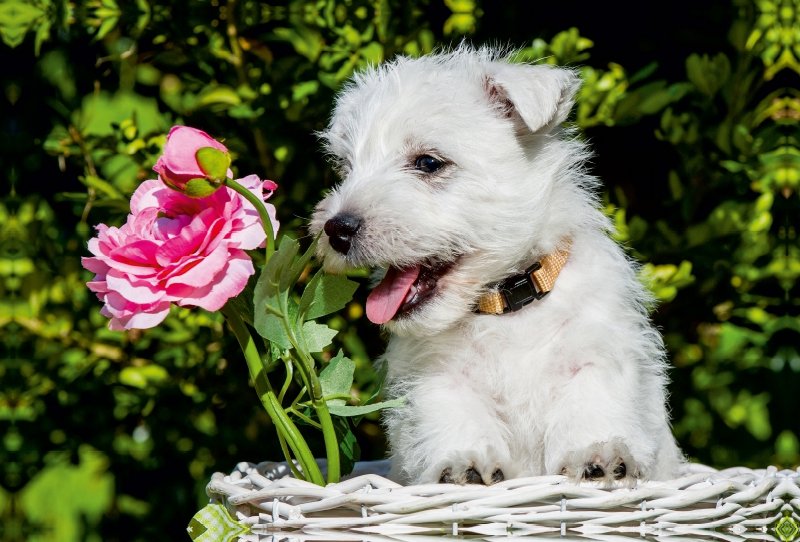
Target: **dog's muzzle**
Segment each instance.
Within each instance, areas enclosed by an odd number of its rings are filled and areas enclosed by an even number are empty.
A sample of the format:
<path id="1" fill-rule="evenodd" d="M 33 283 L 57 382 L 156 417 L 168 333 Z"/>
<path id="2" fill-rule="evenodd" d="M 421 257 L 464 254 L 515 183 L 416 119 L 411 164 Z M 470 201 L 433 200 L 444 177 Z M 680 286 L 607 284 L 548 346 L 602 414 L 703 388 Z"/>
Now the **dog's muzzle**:
<path id="1" fill-rule="evenodd" d="M 346 214 L 339 214 L 328 220 L 324 226 L 324 230 L 329 239 L 329 243 L 332 248 L 345 256 L 350 250 L 352 240 L 359 231 L 361 227 L 361 220 L 357 217 Z"/>

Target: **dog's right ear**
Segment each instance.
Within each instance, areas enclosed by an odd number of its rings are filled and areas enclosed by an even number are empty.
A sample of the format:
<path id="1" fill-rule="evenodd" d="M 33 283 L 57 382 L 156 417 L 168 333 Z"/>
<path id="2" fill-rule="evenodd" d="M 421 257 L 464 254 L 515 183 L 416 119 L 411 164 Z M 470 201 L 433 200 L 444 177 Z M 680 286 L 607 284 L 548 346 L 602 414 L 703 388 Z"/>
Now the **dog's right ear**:
<path id="1" fill-rule="evenodd" d="M 574 102 L 574 97 L 580 86 L 580 80 L 572 70 L 541 65 L 510 64 L 502 62 L 494 62 L 489 65 L 485 87 L 489 100 L 496 104 L 501 113 L 511 118 L 517 114 L 533 133 L 546 133 L 562 123 L 568 116 Z"/>

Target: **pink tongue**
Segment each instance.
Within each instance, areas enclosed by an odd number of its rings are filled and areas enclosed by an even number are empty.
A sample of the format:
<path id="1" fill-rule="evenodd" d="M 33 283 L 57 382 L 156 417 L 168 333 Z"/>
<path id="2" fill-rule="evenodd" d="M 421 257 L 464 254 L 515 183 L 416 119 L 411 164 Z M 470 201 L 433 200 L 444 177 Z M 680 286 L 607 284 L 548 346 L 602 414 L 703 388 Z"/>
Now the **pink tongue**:
<path id="1" fill-rule="evenodd" d="M 412 285 L 419 275 L 420 271 L 420 266 L 400 270 L 390 267 L 381 283 L 371 292 L 367 300 L 366 311 L 369 320 L 376 324 L 383 324 L 392 319 L 402 304 Z"/>

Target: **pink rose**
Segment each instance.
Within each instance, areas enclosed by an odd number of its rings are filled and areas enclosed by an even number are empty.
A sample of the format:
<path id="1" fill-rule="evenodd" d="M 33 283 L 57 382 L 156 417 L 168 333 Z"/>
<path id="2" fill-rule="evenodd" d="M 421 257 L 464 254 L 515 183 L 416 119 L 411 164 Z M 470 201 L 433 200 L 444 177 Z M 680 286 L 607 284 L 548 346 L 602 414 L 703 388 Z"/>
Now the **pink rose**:
<path id="1" fill-rule="evenodd" d="M 100 313 L 112 319 L 108 327 L 113 330 L 141 329 L 154 327 L 165 319 L 172 302 L 182 306 L 198 306 L 210 311 L 217 311 L 231 298 L 240 293 L 255 270 L 250 258 L 243 250 L 264 247 L 266 238 L 258 213 L 253 205 L 229 188 L 223 187 L 207 198 L 192 198 L 171 189 L 159 180 L 149 180 L 141 184 L 131 199 L 131 213 L 122 227 L 97 226 L 98 235 L 89 241 L 88 246 L 93 257 L 82 258 L 83 267 L 97 274 L 88 285 L 105 304 Z M 256 175 L 237 180 L 259 198 L 266 199 L 277 186 L 271 181 L 260 181 Z M 274 206 L 266 204 L 275 232 L 279 229 Z"/>
<path id="2" fill-rule="evenodd" d="M 162 180 L 170 186 L 180 191 L 184 190 L 187 182 L 196 178 L 206 178 L 206 175 L 199 166 L 196 157 L 196 152 L 200 149 L 206 147 L 212 147 L 225 153 L 229 152 L 226 147 L 201 130 L 185 126 L 174 126 L 169 132 L 163 154 L 158 159 L 153 169 L 157 172 Z"/>

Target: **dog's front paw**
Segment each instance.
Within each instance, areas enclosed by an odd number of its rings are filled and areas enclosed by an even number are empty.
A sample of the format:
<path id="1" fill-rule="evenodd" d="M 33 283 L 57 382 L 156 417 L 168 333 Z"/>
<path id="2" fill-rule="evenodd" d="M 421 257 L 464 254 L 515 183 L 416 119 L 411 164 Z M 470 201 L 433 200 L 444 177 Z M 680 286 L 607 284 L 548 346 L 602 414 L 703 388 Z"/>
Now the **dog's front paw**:
<path id="1" fill-rule="evenodd" d="M 620 439 L 615 439 L 610 442 L 595 443 L 583 450 L 578 450 L 567 454 L 561 473 L 576 481 L 587 481 L 598 482 L 610 485 L 617 483 L 632 484 L 636 478 L 640 478 L 640 473 L 636 463 L 625 444 Z"/>
<path id="2" fill-rule="evenodd" d="M 446 467 L 442 470 L 438 483 L 476 484 L 491 485 L 503 481 L 505 477 L 503 472 L 499 466 L 494 468 L 490 475 L 488 470 L 481 474 L 479 469 L 473 463 L 465 470 L 460 470 L 454 471 L 452 467 Z"/>
<path id="3" fill-rule="evenodd" d="M 460 453 L 449 454 L 447 459 L 429 471 L 427 478 L 432 482 L 461 484 L 477 484 L 490 485 L 504 481 L 506 477 L 500 461 L 488 459 L 492 456 L 488 454 Z"/>

